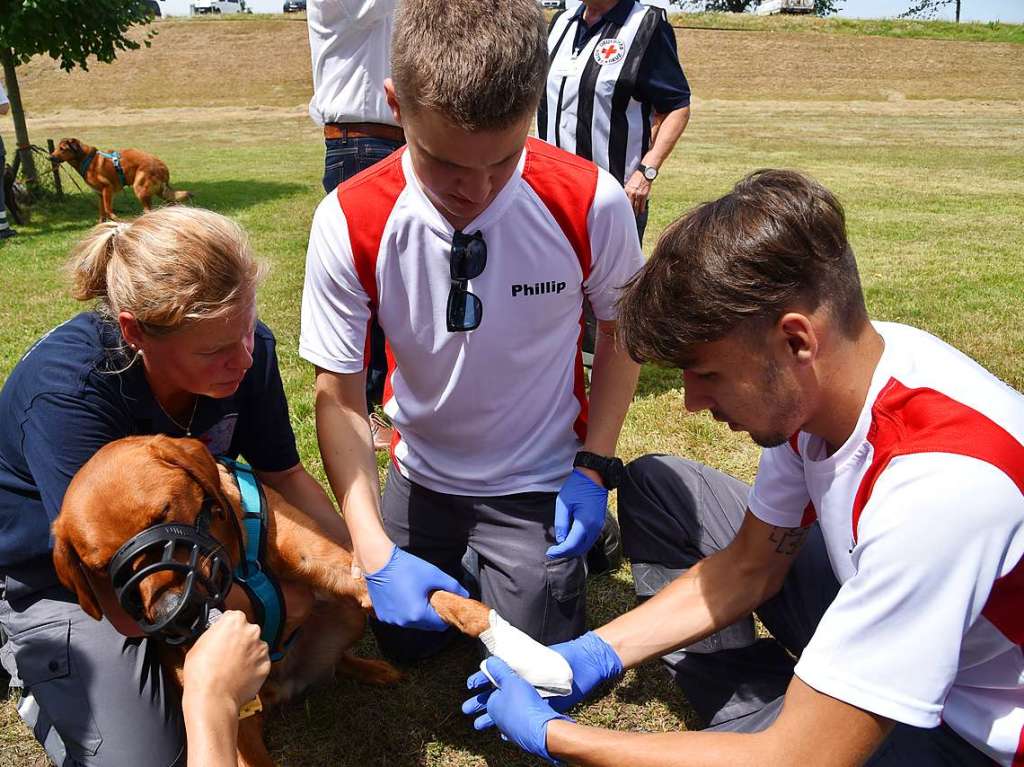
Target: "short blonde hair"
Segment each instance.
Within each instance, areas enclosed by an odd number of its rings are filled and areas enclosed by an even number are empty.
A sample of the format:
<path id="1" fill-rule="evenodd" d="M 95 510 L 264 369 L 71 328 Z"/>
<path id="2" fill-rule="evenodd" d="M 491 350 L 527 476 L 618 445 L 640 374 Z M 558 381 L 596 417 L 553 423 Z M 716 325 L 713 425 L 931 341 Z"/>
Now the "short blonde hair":
<path id="1" fill-rule="evenodd" d="M 536 0 L 402 0 L 396 14 L 392 45 L 392 77 L 402 108 L 414 113 L 417 109 L 431 109 L 439 112 L 456 125 L 468 131 L 502 130 L 536 111 L 545 86 L 548 63 L 546 24 Z"/>
<path id="2" fill-rule="evenodd" d="M 158 335 L 168 334 L 193 322 L 223 317 L 251 299 L 265 272 L 265 266 L 253 257 L 244 230 L 228 218 L 204 209 L 176 206 L 169 206 L 145 214 L 131 223 L 106 222 L 94 227 L 75 247 L 66 267 L 72 280 L 72 297 L 82 301 L 97 299 L 97 310 L 113 321 L 122 310 L 132 313 L 145 332 Z"/>

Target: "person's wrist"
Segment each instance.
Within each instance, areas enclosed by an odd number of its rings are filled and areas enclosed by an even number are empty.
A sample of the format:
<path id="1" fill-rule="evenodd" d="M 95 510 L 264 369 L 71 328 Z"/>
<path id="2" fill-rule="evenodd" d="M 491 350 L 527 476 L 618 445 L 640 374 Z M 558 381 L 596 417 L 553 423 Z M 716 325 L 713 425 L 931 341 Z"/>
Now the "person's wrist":
<path id="1" fill-rule="evenodd" d="M 595 470 L 584 467 L 576 467 L 576 470 L 599 486 L 604 487 L 603 478 Z"/>
<path id="2" fill-rule="evenodd" d="M 386 566 L 392 558 L 395 545 L 384 533 L 372 537 L 370 540 L 361 542 L 355 546 L 356 559 L 360 562 L 364 573 L 369 574 L 376 573 Z"/>
<path id="3" fill-rule="evenodd" d="M 580 638 L 580 642 L 585 642 L 589 651 L 601 658 L 601 669 L 606 680 L 619 676 L 624 672 L 624 666 L 620 654 L 611 642 L 599 633 L 600 629 L 590 631 Z"/>
<path id="4" fill-rule="evenodd" d="M 205 685 L 193 685 L 185 686 L 182 698 L 182 711 L 186 720 L 205 721 L 228 721 L 237 717 L 242 705 L 223 692 L 219 693 Z"/>
<path id="5" fill-rule="evenodd" d="M 562 716 L 552 718 L 545 723 L 545 748 L 551 762 L 560 763 L 565 753 L 565 745 L 571 736 L 572 730 L 576 726 L 576 722 L 569 717 Z"/>

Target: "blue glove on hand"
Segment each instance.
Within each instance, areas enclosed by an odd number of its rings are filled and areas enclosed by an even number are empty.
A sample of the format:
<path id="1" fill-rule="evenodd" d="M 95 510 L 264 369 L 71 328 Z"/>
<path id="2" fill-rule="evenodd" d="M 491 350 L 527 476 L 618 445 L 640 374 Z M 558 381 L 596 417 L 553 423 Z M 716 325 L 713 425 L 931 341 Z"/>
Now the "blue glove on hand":
<path id="1" fill-rule="evenodd" d="M 602 531 L 607 510 L 608 490 L 595 482 L 577 470 L 573 470 L 561 489 L 556 499 L 554 524 L 555 544 L 545 552 L 548 558 L 585 556 Z"/>
<path id="2" fill-rule="evenodd" d="M 505 738 L 512 741 L 522 749 L 555 764 L 559 763 L 548 753 L 546 739 L 548 722 L 554 719 L 573 720 L 555 711 L 544 701 L 530 684 L 521 678 L 501 659 L 493 657 L 486 659 L 486 668 L 498 687 L 486 695 L 487 714 L 475 720 L 474 727 L 480 731 L 496 723 Z M 463 706 L 464 712 L 471 702 L 478 700 L 474 697 Z"/>
<path id="3" fill-rule="evenodd" d="M 555 645 L 550 648 L 563 656 L 569 664 L 573 673 L 573 689 L 568 695 L 550 698 L 546 701 L 555 711 L 564 712 L 588 696 L 590 692 L 604 682 L 623 674 L 622 662 L 610 645 L 594 632 L 590 631 L 577 639 Z M 467 688 L 472 690 L 486 688 L 479 694 L 465 701 L 462 708 L 464 714 L 476 714 L 485 710 L 492 685 L 489 678 L 480 670 L 467 679 Z M 495 724 L 486 712 L 475 720 L 476 729 L 481 730 Z"/>
<path id="4" fill-rule="evenodd" d="M 435 591 L 441 590 L 468 597 L 468 592 L 454 579 L 435 566 L 395 546 L 388 561 L 380 570 L 364 575 L 376 617 L 383 622 L 405 627 L 437 631 L 447 630 L 448 626 L 429 603 L 429 596 Z"/>

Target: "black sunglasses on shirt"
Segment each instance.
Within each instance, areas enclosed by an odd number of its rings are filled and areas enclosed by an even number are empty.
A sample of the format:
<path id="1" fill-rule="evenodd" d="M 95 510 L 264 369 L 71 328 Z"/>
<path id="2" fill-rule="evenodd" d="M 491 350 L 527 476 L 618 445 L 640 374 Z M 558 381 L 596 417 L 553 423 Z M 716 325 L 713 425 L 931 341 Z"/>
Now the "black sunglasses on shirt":
<path id="1" fill-rule="evenodd" d="M 468 235 L 460 231 L 454 231 L 450 259 L 451 290 L 448 297 L 446 314 L 447 328 L 448 332 L 466 332 L 478 328 L 482 319 L 482 303 L 478 296 L 468 291 L 467 286 L 468 280 L 478 277 L 483 271 L 487 262 L 487 246 L 480 231 Z"/>

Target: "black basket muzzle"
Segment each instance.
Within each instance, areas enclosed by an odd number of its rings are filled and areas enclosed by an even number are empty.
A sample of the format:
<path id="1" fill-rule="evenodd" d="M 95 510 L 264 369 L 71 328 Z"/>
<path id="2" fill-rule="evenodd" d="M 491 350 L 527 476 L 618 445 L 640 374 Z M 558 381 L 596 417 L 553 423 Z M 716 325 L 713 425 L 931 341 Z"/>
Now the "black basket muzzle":
<path id="1" fill-rule="evenodd" d="M 140 532 L 124 544 L 109 562 L 108 571 L 118 602 L 146 635 L 176 645 L 192 640 L 206 628 L 211 608 L 222 606 L 233 582 L 230 557 L 222 544 L 209 534 L 210 509 L 215 501 L 207 497 L 194 526 L 175 524 L 155 525 Z M 146 578 L 162 572 L 177 573 L 183 575 L 183 585 L 176 604 L 152 622 L 146 616 L 139 587 Z M 141 557 L 145 563 L 133 572 L 133 565 Z"/>

